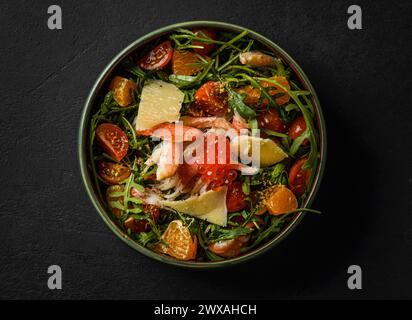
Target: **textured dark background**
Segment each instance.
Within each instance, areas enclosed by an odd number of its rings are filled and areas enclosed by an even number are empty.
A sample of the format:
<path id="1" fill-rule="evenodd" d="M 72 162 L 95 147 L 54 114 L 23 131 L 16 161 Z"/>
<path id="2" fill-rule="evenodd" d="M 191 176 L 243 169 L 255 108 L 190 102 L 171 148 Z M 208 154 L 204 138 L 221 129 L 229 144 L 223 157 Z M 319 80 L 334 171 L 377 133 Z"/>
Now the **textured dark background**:
<path id="1" fill-rule="evenodd" d="M 409 1 L 356 1 L 363 9 L 364 30 L 350 31 L 347 27 L 347 8 L 353 1 L 247 1 L 87 1 L 78 2 L 58 0 L 63 12 L 63 31 L 50 31 L 46 26 L 48 1 L 2 1 L 0 5 L 0 140 L 1 195 L 0 201 L 0 298 L 78 299 L 83 298 L 191 299 L 216 298 L 283 298 L 287 299 L 328 298 L 412 298 L 412 156 L 410 139 L 412 132 L 411 77 L 411 25 L 412 7 Z M 81 109 L 91 87 L 100 72 L 116 53 L 137 38 L 154 29 L 173 23 L 198 19 L 220 20 L 245 26 L 269 37 L 291 54 L 305 70 L 317 91 L 324 109 L 329 137 L 327 170 L 315 206 L 324 212 L 322 216 L 308 216 L 290 237 L 267 255 L 253 262 L 227 270 L 201 272 L 180 269 L 155 262 L 133 251 L 115 237 L 102 222 L 85 193 L 79 171 L 77 157 L 77 131 Z M 363 268 L 364 290 L 350 291 L 346 287 L 348 265 L 357 264 Z M 63 291 L 47 289 L 47 266 L 59 264 L 63 271 Z"/>

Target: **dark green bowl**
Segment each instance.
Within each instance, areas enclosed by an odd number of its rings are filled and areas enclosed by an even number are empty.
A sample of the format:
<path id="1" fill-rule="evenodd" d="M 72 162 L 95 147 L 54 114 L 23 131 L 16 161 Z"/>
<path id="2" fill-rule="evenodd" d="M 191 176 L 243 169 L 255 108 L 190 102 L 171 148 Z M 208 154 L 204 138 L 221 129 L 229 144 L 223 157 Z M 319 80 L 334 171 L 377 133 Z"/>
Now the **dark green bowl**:
<path id="1" fill-rule="evenodd" d="M 162 262 L 183 267 L 202 269 L 208 269 L 232 265 L 249 260 L 262 254 L 272 248 L 287 236 L 298 224 L 304 216 L 304 212 L 297 214 L 280 233 L 275 236 L 271 241 L 252 251 L 233 259 L 215 262 L 180 261 L 170 257 L 158 254 L 138 244 L 132 239 L 112 221 L 111 214 L 99 198 L 95 187 L 93 183 L 92 174 L 89 167 L 88 151 L 90 147 L 88 141 L 88 134 L 91 116 L 95 101 L 101 89 L 111 77 L 113 70 L 120 64 L 123 59 L 136 50 L 143 47 L 149 42 L 178 28 L 210 27 L 235 32 L 241 32 L 248 29 L 233 24 L 211 21 L 193 21 L 171 25 L 152 32 L 138 39 L 123 50 L 107 65 L 92 88 L 83 109 L 80 122 L 78 148 L 81 173 L 88 194 L 95 207 L 105 223 L 116 235 L 128 245 L 142 254 Z M 292 68 L 304 88 L 312 93 L 312 100 L 315 110 L 315 118 L 319 132 L 319 138 L 320 160 L 312 187 L 305 202 L 303 207 L 309 207 L 314 199 L 320 184 L 325 165 L 326 155 L 326 132 L 324 119 L 318 98 L 309 80 L 297 63 L 283 50 L 269 39 L 253 31 L 248 30 L 250 37 L 270 48 Z"/>

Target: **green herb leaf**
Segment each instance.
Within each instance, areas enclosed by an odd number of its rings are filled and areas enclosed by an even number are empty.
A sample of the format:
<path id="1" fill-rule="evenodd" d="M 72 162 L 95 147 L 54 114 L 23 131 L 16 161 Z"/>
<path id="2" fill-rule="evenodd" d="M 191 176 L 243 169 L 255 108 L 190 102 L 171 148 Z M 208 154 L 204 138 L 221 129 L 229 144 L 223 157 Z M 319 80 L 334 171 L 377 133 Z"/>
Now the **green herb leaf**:
<path id="1" fill-rule="evenodd" d="M 228 102 L 229 106 L 232 110 L 236 110 L 240 115 L 241 116 L 246 119 L 254 118 L 256 117 L 256 113 L 253 109 L 248 106 L 243 102 L 244 98 L 242 95 L 229 88 L 227 88 L 228 94 Z"/>

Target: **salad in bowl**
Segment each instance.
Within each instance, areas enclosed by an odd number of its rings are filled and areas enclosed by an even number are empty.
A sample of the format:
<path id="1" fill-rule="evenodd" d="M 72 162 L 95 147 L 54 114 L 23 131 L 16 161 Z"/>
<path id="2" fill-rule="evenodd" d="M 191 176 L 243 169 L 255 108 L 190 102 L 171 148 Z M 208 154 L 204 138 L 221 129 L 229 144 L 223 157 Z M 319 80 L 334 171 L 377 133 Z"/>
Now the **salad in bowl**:
<path id="1" fill-rule="evenodd" d="M 324 144 L 324 125 L 317 98 L 309 82 L 291 58 L 279 48 L 261 40 L 265 38 L 243 28 L 217 23 L 187 23 L 169 27 L 129 48 L 116 58 L 116 62 L 106 69 L 89 99 L 81 128 L 81 159 L 83 175 L 87 177 L 86 187 L 111 228 L 127 242 L 142 252 L 163 261 L 183 265 L 209 265 L 241 260 L 269 247 L 291 230 L 305 212 L 318 212 L 308 208 L 319 183 L 323 164 Z"/>

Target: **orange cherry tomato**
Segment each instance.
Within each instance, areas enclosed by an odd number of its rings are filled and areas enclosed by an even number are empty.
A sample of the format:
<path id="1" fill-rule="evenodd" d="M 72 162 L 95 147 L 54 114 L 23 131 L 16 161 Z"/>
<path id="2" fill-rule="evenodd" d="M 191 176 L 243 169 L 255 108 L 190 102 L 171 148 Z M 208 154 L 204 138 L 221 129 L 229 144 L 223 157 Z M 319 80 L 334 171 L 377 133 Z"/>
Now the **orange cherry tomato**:
<path id="1" fill-rule="evenodd" d="M 174 220 L 169 223 L 167 228 L 162 235 L 162 239 L 167 244 L 160 243 L 154 247 L 154 250 L 160 253 L 166 254 L 180 260 L 193 260 L 196 258 L 197 246 L 197 236 L 192 236 L 188 227 L 184 226 L 181 220 Z"/>
<path id="2" fill-rule="evenodd" d="M 296 197 L 292 191 L 283 185 L 274 186 L 267 190 L 264 202 L 270 214 L 275 215 L 279 215 L 287 213 L 298 208 L 298 203 Z"/>
<path id="3" fill-rule="evenodd" d="M 219 241 L 212 243 L 208 246 L 208 249 L 212 252 L 222 257 L 227 258 L 232 258 L 236 257 L 240 255 L 240 249 L 245 246 L 248 242 L 250 238 L 248 235 L 243 235 L 232 239 Z"/>
<path id="4" fill-rule="evenodd" d="M 131 80 L 121 77 L 117 76 L 112 79 L 112 80 L 109 86 L 109 90 L 113 91 L 113 97 L 114 99 L 120 106 L 125 107 L 131 104 L 133 100 L 133 91 L 137 90 L 137 85 Z"/>
<path id="5" fill-rule="evenodd" d="M 205 36 L 210 39 L 215 40 L 217 39 L 216 32 L 215 30 L 207 28 L 200 28 L 198 29 L 193 29 L 192 32 L 197 36 L 201 38 L 205 38 Z M 208 44 L 200 41 L 194 41 L 193 40 L 192 45 L 201 46 L 203 46 L 203 48 L 196 48 L 193 50 L 202 55 L 206 55 L 207 54 L 213 50 L 215 46 L 213 43 Z"/>
<path id="6" fill-rule="evenodd" d="M 219 116 L 224 116 L 228 111 L 228 95 L 225 89 L 223 84 L 219 82 L 209 81 L 202 85 L 197 91 L 195 95 L 195 103 L 204 111 L 209 114 Z"/>
<path id="7" fill-rule="evenodd" d="M 117 126 L 113 124 L 109 123 L 104 123 L 99 125 L 96 129 L 96 138 L 99 143 L 106 152 L 113 158 L 118 161 L 120 161 L 126 156 L 129 146 L 128 139 L 125 133 Z"/>
<path id="8" fill-rule="evenodd" d="M 119 184 L 125 180 L 130 176 L 131 172 L 131 171 L 128 167 L 121 164 L 117 163 L 102 161 L 98 163 L 98 169 L 99 175 L 106 183 L 110 184 L 115 185 Z"/>
<path id="9" fill-rule="evenodd" d="M 293 193 L 298 196 L 303 194 L 305 191 L 309 183 L 311 175 L 311 171 L 310 169 L 304 170 L 302 168 L 307 159 L 305 156 L 304 158 L 298 159 L 292 166 L 289 172 L 289 185 Z"/>
<path id="10" fill-rule="evenodd" d="M 172 70 L 174 74 L 179 75 L 192 75 L 197 73 L 201 69 L 200 61 L 199 57 L 194 53 L 190 51 L 179 51 L 175 50 L 173 54 L 172 63 Z"/>
<path id="11" fill-rule="evenodd" d="M 164 68 L 167 64 L 171 61 L 173 53 L 173 48 L 170 40 L 167 40 L 157 46 L 149 52 L 141 59 L 140 59 L 138 63 L 141 68 L 145 70 L 156 70 Z"/>
<path id="12" fill-rule="evenodd" d="M 283 95 L 277 98 L 275 98 L 275 102 L 280 106 L 290 101 L 290 97 L 284 90 L 270 82 L 262 81 L 261 83 L 262 87 L 268 88 L 272 88 L 268 90 L 269 95 L 273 96 L 280 93 L 284 93 Z M 271 77 L 271 79 L 277 82 L 281 85 L 287 89 L 290 89 L 290 85 L 286 77 L 282 76 L 275 76 Z"/>
<path id="13" fill-rule="evenodd" d="M 259 102 L 261 96 L 261 92 L 259 88 L 255 88 L 252 86 L 249 85 L 245 86 L 239 87 L 236 91 L 241 94 L 246 95 L 244 101 L 247 105 L 254 106 L 266 107 L 268 104 L 268 100 L 265 98 L 263 98 L 260 105 Z M 265 81 L 261 81 L 260 83 L 262 87 L 267 88 L 273 88 L 268 90 L 268 94 L 272 96 L 284 92 L 283 89 L 277 87 L 273 84 L 269 82 Z M 290 90 L 290 85 L 288 81 L 285 77 L 281 76 L 275 76 L 271 78 L 279 83 L 286 88 Z M 289 95 L 285 93 L 285 94 L 279 97 L 275 98 L 275 102 L 280 106 L 288 102 L 290 99 Z"/>

